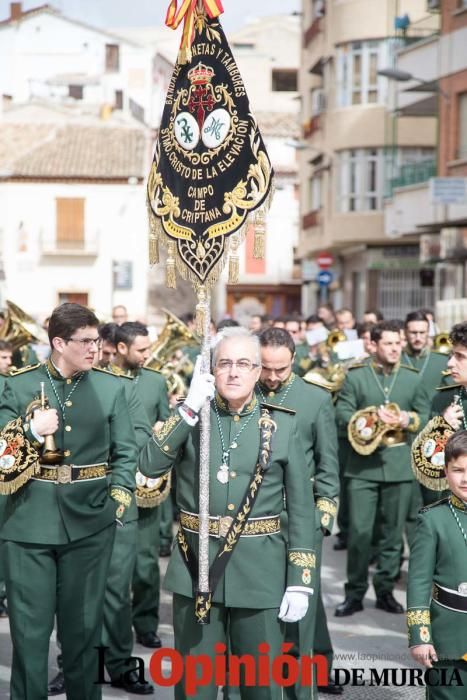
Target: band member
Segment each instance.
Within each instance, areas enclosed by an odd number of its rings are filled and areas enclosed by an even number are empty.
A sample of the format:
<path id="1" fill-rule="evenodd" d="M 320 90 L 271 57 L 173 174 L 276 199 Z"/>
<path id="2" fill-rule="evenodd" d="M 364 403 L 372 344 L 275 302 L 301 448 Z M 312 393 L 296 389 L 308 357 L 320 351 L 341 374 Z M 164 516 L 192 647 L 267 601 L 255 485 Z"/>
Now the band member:
<path id="1" fill-rule="evenodd" d="M 417 431 L 427 409 L 423 397 L 416 395 L 419 383 L 417 370 L 400 364 L 401 340 L 398 325 L 385 320 L 370 330 L 375 349 L 373 359 L 360 365 L 351 365 L 336 405 L 337 427 L 347 429 L 352 448 L 348 454 L 345 475 L 348 479 L 349 513 L 349 531 L 347 569 L 347 582 L 345 586 L 345 600 L 336 609 L 336 617 L 351 615 L 363 609 L 362 601 L 368 586 L 368 574 L 374 525 L 378 521 L 380 535 L 378 545 L 377 570 L 373 578 L 377 599 L 377 608 L 394 613 L 402 613 L 404 608 L 393 597 L 393 589 L 399 570 L 402 533 L 410 502 L 413 477 L 410 465 L 410 435 Z"/>
<path id="2" fill-rule="evenodd" d="M 7 501 L 2 533 L 13 655 L 11 681 L 11 700 L 38 700 L 46 697 L 49 641 L 56 613 L 62 648 L 66 692 L 69 700 L 97 700 L 101 698 L 101 687 L 95 684 L 98 659 L 94 648 L 100 641 L 105 584 L 115 533 L 116 519 L 122 522 L 134 488 L 134 471 L 137 455 L 135 437 L 123 388 L 119 379 L 91 370 L 99 347 L 98 320 L 90 310 L 77 304 L 66 303 L 54 309 L 48 328 L 52 354 L 46 363 L 19 371 L 7 379 L 0 403 L 0 422 L 10 458 L 1 488 L 11 493 Z M 45 391 L 50 408 L 45 410 Z M 47 436 L 55 438 L 53 449 Z"/>
<path id="3" fill-rule="evenodd" d="M 179 546 L 172 553 L 164 585 L 174 592 L 174 622 L 175 646 L 182 655 L 205 653 L 214 659 L 214 644 L 229 642 L 229 652 L 234 655 L 250 654 L 257 659 L 258 645 L 267 640 L 270 657 L 278 656 L 283 639 L 282 622 L 298 622 L 307 612 L 309 595 L 315 585 L 314 508 L 309 496 L 310 488 L 303 466 L 305 459 L 297 433 L 294 410 L 260 403 L 255 394 L 255 385 L 261 372 L 259 339 L 242 328 L 228 328 L 213 351 L 213 375 L 201 373 L 198 360 L 187 398 L 177 414 L 167 420 L 140 455 L 140 469 L 149 476 L 157 476 L 175 464 L 177 476 L 177 502 L 180 512 Z M 203 596 L 193 598 L 197 583 L 191 579 L 190 570 L 197 568 L 200 436 L 198 414 L 206 399 L 213 397 L 210 413 L 210 549 L 212 601 L 209 625 L 198 625 L 195 619 L 195 610 L 200 618 L 204 617 Z M 275 700 L 281 697 L 281 689 L 273 684 L 269 687 L 250 686 L 241 683 L 241 700 Z M 217 686 L 198 688 L 197 697 L 201 700 L 217 698 Z M 281 531 L 281 515 L 284 508 L 284 488 L 288 522 L 288 543 Z M 182 681 L 175 690 L 176 700 L 186 697 Z"/>

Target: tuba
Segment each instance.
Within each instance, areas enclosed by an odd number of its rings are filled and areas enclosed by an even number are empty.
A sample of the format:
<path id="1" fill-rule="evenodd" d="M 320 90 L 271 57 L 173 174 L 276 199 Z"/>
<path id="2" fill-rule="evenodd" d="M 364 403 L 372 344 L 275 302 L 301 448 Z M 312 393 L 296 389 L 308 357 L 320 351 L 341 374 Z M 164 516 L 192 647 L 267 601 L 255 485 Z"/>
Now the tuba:
<path id="1" fill-rule="evenodd" d="M 334 329 L 329 332 L 326 342 L 326 346 L 332 351 L 338 343 L 347 341 L 347 337 L 343 330 L 338 329 Z"/>
<path id="2" fill-rule="evenodd" d="M 340 364 L 331 364 L 326 367 L 316 367 L 312 369 L 304 375 L 303 380 L 326 389 L 331 392 L 334 393 L 338 392 L 341 388 L 345 379 L 345 368 Z"/>
<path id="3" fill-rule="evenodd" d="M 164 308 L 163 310 L 166 316 L 166 321 L 157 339 L 151 346 L 151 354 L 144 366 L 158 370 L 163 371 L 167 363 L 171 362 L 176 351 L 186 346 L 195 346 L 200 345 L 200 340 L 186 325 L 173 314 Z"/>
<path id="4" fill-rule="evenodd" d="M 404 431 L 400 429 L 382 422 L 378 416 L 378 407 L 374 406 L 370 406 L 356 412 L 349 421 L 347 433 L 349 442 L 353 448 L 358 454 L 366 456 L 372 454 L 380 445 L 389 446 L 399 444 L 404 441 Z M 398 416 L 400 413 L 400 407 L 394 403 L 389 403 L 384 407 Z"/>
<path id="5" fill-rule="evenodd" d="M 0 328 L 0 338 L 8 342 L 13 346 L 13 350 L 17 350 L 26 345 L 32 341 L 36 341 L 48 345 L 49 342 L 47 334 L 44 329 L 19 307 L 7 299 L 6 304 L 5 324 Z"/>

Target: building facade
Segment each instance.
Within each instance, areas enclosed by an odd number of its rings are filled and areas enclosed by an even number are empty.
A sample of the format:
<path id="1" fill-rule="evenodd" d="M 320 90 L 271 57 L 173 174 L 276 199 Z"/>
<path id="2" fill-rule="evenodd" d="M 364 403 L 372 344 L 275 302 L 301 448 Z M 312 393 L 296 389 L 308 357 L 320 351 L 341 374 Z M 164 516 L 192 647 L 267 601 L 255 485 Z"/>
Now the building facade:
<path id="1" fill-rule="evenodd" d="M 302 130 L 300 142 L 300 240 L 296 255 L 303 265 L 311 265 L 321 251 L 331 252 L 335 260 L 327 296 L 337 305 L 350 305 L 360 318 L 366 306 L 379 307 L 387 317 L 402 316 L 409 308 L 430 305 L 433 295 L 420 286 L 420 266 L 417 237 L 402 237 L 388 234 L 385 226 L 384 201 L 404 167 L 433 161 L 436 143 L 436 121 L 416 118 L 395 120 L 389 79 L 378 72 L 394 65 L 397 51 L 418 39 L 430 36 L 436 32 L 439 21 L 438 15 L 427 12 L 427 0 L 302 0 L 302 57 L 300 75 Z M 304 281 L 304 310 L 310 313 L 323 295 L 315 280 Z"/>

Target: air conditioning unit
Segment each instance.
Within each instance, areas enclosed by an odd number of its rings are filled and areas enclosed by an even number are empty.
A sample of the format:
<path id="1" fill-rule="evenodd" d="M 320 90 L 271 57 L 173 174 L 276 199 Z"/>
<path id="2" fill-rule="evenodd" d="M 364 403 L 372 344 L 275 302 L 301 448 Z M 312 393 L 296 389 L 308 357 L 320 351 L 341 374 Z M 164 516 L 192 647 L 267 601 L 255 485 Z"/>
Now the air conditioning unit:
<path id="1" fill-rule="evenodd" d="M 441 0 L 427 0 L 427 10 L 430 11 L 439 11 L 441 6 Z"/>

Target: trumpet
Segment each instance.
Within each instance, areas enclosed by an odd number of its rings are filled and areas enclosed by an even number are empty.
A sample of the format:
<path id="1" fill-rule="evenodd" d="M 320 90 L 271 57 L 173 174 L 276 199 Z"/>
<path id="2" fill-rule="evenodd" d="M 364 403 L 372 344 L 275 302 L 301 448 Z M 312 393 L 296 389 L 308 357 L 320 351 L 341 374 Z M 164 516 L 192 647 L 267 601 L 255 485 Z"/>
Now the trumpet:
<path id="1" fill-rule="evenodd" d="M 63 460 L 64 455 L 62 451 L 57 449 L 55 441 L 54 435 L 44 435 L 44 443 L 42 447 L 42 452 L 40 460 L 41 464 L 50 465 L 55 465 L 61 463 Z M 35 410 L 47 410 L 50 408 L 48 399 L 45 393 L 45 386 L 44 382 L 40 382 L 40 398 L 32 400 L 26 410 L 26 416 L 31 419 Z"/>

